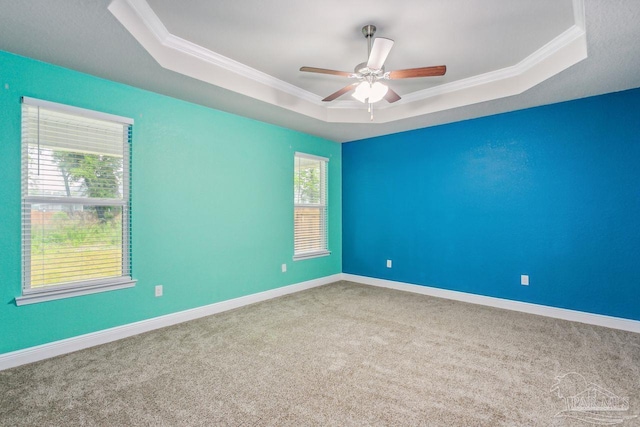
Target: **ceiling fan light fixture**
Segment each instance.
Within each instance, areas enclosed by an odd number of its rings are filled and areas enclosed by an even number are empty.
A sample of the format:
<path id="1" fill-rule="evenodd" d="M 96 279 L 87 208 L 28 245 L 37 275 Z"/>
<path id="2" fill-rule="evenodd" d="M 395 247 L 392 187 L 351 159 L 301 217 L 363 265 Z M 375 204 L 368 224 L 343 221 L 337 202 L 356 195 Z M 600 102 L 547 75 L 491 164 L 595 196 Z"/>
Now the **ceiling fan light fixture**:
<path id="1" fill-rule="evenodd" d="M 380 82 L 376 82 L 372 84 L 366 81 L 362 81 L 356 88 L 352 96 L 352 97 L 361 102 L 375 103 L 381 101 L 384 97 L 388 91 L 388 87 Z"/>
<path id="2" fill-rule="evenodd" d="M 369 83 L 365 81 L 362 81 L 356 88 L 353 94 L 352 93 L 352 97 L 359 101 L 363 103 L 365 103 L 366 99 L 368 98 L 371 91 L 371 88 Z"/>
<path id="3" fill-rule="evenodd" d="M 376 82 L 371 85 L 371 89 L 369 95 L 369 103 L 374 103 L 378 102 L 382 100 L 386 94 L 388 90 L 388 86 L 385 85 L 379 82 Z"/>

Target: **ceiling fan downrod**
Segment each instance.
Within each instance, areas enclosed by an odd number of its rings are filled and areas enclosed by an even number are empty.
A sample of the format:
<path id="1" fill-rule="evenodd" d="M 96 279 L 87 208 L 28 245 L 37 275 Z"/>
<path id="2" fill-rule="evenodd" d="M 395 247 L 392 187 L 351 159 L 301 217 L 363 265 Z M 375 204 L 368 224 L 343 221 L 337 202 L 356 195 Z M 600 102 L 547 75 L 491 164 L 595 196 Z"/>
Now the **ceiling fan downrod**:
<path id="1" fill-rule="evenodd" d="M 375 25 L 366 25 L 362 28 L 362 32 L 366 39 L 367 39 L 368 45 L 367 58 L 369 58 L 371 54 L 372 45 L 373 37 L 377 29 Z"/>
<path id="2" fill-rule="evenodd" d="M 362 29 L 363 34 L 367 40 L 367 59 L 371 56 L 372 45 L 373 41 L 373 37 L 377 29 L 375 25 L 368 24 L 370 25 L 365 25 Z M 373 121 L 374 117 L 373 110 L 373 103 L 368 102 L 368 111 L 370 114 L 370 121 Z M 374 76 L 370 74 L 363 77 L 369 84 L 371 86 L 375 80 Z M 356 67 L 357 71 L 361 71 L 365 66 L 366 68 L 366 63 L 362 63 Z"/>

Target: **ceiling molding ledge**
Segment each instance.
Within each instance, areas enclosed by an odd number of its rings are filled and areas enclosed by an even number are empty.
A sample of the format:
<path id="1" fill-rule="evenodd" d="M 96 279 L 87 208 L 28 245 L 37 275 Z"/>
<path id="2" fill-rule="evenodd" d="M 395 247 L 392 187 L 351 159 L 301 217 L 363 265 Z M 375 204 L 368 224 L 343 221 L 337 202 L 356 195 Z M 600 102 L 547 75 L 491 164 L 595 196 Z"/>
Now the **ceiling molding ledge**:
<path id="1" fill-rule="evenodd" d="M 363 104 L 355 101 L 335 101 L 329 105 L 321 101 L 321 97 L 255 69 L 245 65 L 170 33 L 145 0 L 115 0 L 107 7 L 110 11 L 156 61 L 164 68 L 325 122 L 342 123 L 370 123 L 367 111 Z M 375 123 L 385 123 L 520 94 L 536 85 L 587 58 L 584 0 L 573 0 L 574 25 L 515 65 L 473 77 L 444 84 L 424 90 L 404 95 L 399 102 L 392 104 L 375 104 Z"/>
<path id="2" fill-rule="evenodd" d="M 170 33 L 145 0 L 113 0 L 107 8 L 125 28 L 151 56 L 163 68 L 287 109 L 321 120 L 326 121 L 327 111 L 319 96 L 252 68 Z"/>

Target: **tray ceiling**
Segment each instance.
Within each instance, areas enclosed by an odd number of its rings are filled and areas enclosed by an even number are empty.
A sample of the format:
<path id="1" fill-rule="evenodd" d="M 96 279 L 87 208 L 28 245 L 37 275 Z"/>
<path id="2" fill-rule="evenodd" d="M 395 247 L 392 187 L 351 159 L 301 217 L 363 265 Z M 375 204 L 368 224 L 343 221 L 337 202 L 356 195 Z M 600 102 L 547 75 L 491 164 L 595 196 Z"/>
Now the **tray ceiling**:
<path id="1" fill-rule="evenodd" d="M 366 42 L 358 28 L 353 28 L 349 17 L 334 18 L 341 2 L 332 0 L 317 4 L 305 13 L 306 4 L 288 2 L 286 13 L 274 14 L 266 21 L 264 7 L 248 8 L 235 2 L 192 2 L 190 9 L 166 0 L 114 0 L 109 9 L 157 62 L 166 69 L 326 122 L 349 123 L 366 123 L 370 120 L 364 105 L 347 96 L 332 102 L 321 102 L 322 98 L 349 83 L 346 79 L 323 75 L 307 75 L 298 71 L 300 64 L 349 71 L 366 59 Z M 400 21 L 387 18 L 397 6 L 393 5 L 377 8 L 378 19 L 387 23 L 378 32 L 397 39 L 398 50 L 393 49 L 386 65 L 388 70 L 446 64 L 449 71 L 446 76 L 387 82 L 403 99 L 391 105 L 384 101 L 375 105 L 377 123 L 389 122 L 518 94 L 573 65 L 587 57 L 582 0 L 511 2 L 506 4 L 501 0 L 485 0 L 480 7 L 454 10 L 446 4 L 435 4 L 426 8 L 416 1 L 408 1 L 403 4 L 408 10 L 423 10 L 425 18 Z M 318 31 L 324 22 L 331 22 L 331 27 Z M 474 37 L 460 37 L 460 28 Z M 334 29 L 344 25 L 352 34 Z"/>

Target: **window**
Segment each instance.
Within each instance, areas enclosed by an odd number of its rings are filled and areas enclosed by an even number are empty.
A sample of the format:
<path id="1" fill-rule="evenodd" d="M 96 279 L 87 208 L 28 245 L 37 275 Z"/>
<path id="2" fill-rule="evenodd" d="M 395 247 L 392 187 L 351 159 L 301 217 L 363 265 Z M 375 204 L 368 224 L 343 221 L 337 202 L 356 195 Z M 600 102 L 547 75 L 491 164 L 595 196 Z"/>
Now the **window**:
<path id="1" fill-rule="evenodd" d="M 327 167 L 328 159 L 301 153 L 295 153 L 294 174 L 294 260 L 328 255 L 327 222 Z"/>
<path id="2" fill-rule="evenodd" d="M 15 299 L 18 305 L 134 286 L 130 271 L 130 151 L 132 120 L 111 115 L 24 97 L 22 106 L 22 296 Z"/>

